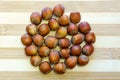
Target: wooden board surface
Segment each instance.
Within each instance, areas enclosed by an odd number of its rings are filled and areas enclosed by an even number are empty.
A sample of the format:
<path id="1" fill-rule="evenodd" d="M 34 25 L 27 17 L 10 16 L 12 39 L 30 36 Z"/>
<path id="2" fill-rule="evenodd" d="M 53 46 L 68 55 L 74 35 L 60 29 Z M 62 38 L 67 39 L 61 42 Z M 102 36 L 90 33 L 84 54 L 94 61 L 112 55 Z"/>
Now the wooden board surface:
<path id="1" fill-rule="evenodd" d="M 120 1 L 118 0 L 89 0 L 69 1 L 53 1 L 47 2 L 49 1 L 31 0 L 0 0 L 0 80 L 52 80 L 81 80 L 94 80 L 92 79 L 99 80 L 120 80 Z M 69 15 L 69 12 L 73 11 L 77 11 L 81 12 L 82 20 L 83 21 L 87 21 L 91 24 L 92 28 L 92 31 L 94 31 L 97 37 L 97 42 L 93 45 L 95 46 L 95 50 L 94 54 L 90 57 L 90 62 L 87 66 L 83 67 L 76 66 L 73 70 L 67 70 L 66 74 L 62 75 L 55 74 L 54 72 L 48 73 L 50 74 L 45 75 L 39 72 L 38 68 L 33 67 L 30 63 L 29 61 L 29 57 L 27 57 L 24 53 L 24 47 L 21 43 L 20 38 L 20 36 L 27 32 L 25 32 L 25 29 L 26 25 L 30 23 L 29 18 L 30 14 L 34 11 L 38 11 L 40 12 L 46 5 L 52 8 L 58 3 L 60 3 L 64 5 L 66 9 L 66 13 L 65 14 Z"/>

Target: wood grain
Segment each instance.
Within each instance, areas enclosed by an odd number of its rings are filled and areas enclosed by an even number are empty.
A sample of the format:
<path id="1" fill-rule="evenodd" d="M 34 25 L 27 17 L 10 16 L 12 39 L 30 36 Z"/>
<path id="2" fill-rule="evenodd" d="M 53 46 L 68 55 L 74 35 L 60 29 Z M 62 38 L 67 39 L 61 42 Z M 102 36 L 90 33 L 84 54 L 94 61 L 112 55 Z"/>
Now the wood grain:
<path id="1" fill-rule="evenodd" d="M 0 74 L 1 76 L 2 74 L 3 78 L 0 77 L 1 80 L 4 80 L 2 79 L 7 80 L 12 80 L 10 79 L 14 80 L 18 79 L 16 80 L 27 80 L 25 79 L 30 80 L 34 80 L 32 79 L 39 80 L 47 80 L 49 77 L 49 80 L 54 80 L 52 79 L 58 80 L 62 80 L 60 79 L 65 80 L 74 80 L 72 79 L 79 80 L 118 80 L 120 79 L 119 72 L 67 72 L 67 73 L 63 75 L 59 75 L 52 72 L 47 75 L 41 74 L 41 73 L 37 71 L 36 73 L 36 71 L 32 72 L 27 72 L 23 71 L 19 72 L 15 72 L 9 71 L 11 72 L 1 72 Z M 71 76 L 73 77 L 70 77 Z"/>
<path id="2" fill-rule="evenodd" d="M 104 13 L 81 13 L 82 19 L 81 17 L 81 21 L 87 21 L 92 24 L 120 24 L 120 13 L 118 12 L 119 13 L 115 13 L 111 12 L 111 13 L 106 12 Z M 29 24 L 30 22 L 29 18 L 30 18 L 31 13 L 23 12 L 19 13 L 21 12 L 17 13 L 19 12 L 1 12 L 0 15 L 1 19 L 0 17 L 0 24 Z M 65 13 L 65 15 L 69 15 L 71 13 Z M 48 21 L 43 21 L 43 23 L 46 22 Z M 14 16 L 14 20 L 13 18 Z"/>
<path id="3" fill-rule="evenodd" d="M 90 80 L 120 80 L 120 1 L 118 0 L 89 0 L 69 1 L 56 1 L 58 0 L 53 1 L 29 0 L 0 0 L 0 80 L 34 80 L 32 79 L 39 80 Z M 97 40 L 95 44 L 94 43 L 95 49 L 94 54 L 90 57 L 90 61 L 88 65 L 84 67 L 78 66 L 71 70 L 67 70 L 66 74 L 61 75 L 53 73 L 55 72 L 48 73 L 50 74 L 45 75 L 40 72 L 39 71 L 38 66 L 37 68 L 32 66 L 29 61 L 30 57 L 26 56 L 24 52 L 24 47 L 21 42 L 20 38 L 25 32 L 26 34 L 25 28 L 27 24 L 31 24 L 29 18 L 31 14 L 34 10 L 40 12 L 46 5 L 52 8 L 58 3 L 60 3 L 64 5 L 66 9 L 65 11 L 66 11 L 65 15 L 69 15 L 71 11 L 77 11 L 81 12 L 82 20 L 80 21 L 87 21 L 91 24 L 92 30 L 93 31 L 95 32 Z M 48 60 L 47 58 L 44 58 L 43 61 Z M 47 21 L 43 21 L 42 23 L 47 23 Z M 85 44 L 83 43 L 80 45 L 82 46 Z M 50 35 L 55 33 L 51 32 Z M 70 35 L 66 37 L 70 38 Z"/>
<path id="4" fill-rule="evenodd" d="M 120 36 L 120 24 L 91 24 L 92 30 L 93 31 L 94 31 L 97 36 Z M 27 25 L 29 24 L 0 24 L 0 35 L 22 35 L 27 32 L 25 31 L 27 30 L 25 30 Z M 18 31 L 19 30 L 21 31 Z"/>
<path id="5" fill-rule="evenodd" d="M 68 1 L 70 2 L 64 1 L 56 1 L 58 2 L 54 1 L 49 1 L 51 2 L 44 1 L 46 2 L 40 1 L 34 1 L 36 2 L 32 1 L 20 1 L 16 3 L 18 4 L 14 4 L 17 2 L 15 1 L 4 1 L 2 2 L 1 0 L 0 4 L 1 6 L 0 8 L 0 12 L 28 12 L 39 11 L 39 13 L 42 9 L 43 8 L 46 6 L 48 6 L 52 8 L 55 4 L 56 6 L 56 3 L 60 3 L 64 5 L 66 9 L 66 12 L 73 11 L 88 12 L 119 12 L 120 10 L 120 8 L 119 1 L 112 0 L 110 1 L 105 1 L 107 0 L 103 1 L 96 1 L 92 0 L 94 1 Z"/>
<path id="6" fill-rule="evenodd" d="M 95 48 L 95 50 L 93 54 L 92 55 L 91 57 L 90 55 L 90 59 L 93 60 L 119 60 L 120 58 L 120 53 L 119 55 L 120 49 L 120 48 Z M 0 48 L 0 55 L 1 53 L 0 59 L 26 59 L 27 57 L 24 52 L 24 48 Z"/>
<path id="7" fill-rule="evenodd" d="M 120 60 L 90 60 L 90 62 L 85 66 L 84 67 L 80 66 L 76 65 L 78 66 L 75 66 L 75 68 L 71 70 L 67 69 L 68 72 L 120 72 L 120 66 L 119 68 L 120 64 Z M 1 63 L 0 67 L 0 71 L 39 71 L 38 68 L 34 67 L 30 64 L 30 62 L 29 58 L 25 58 L 27 59 L 0 59 L 0 65 Z M 8 69 L 8 65 L 10 63 L 9 67 Z M 63 62 L 63 60 L 59 61 L 62 62 Z M 107 66 L 104 65 L 108 64 L 107 65 Z M 116 65 L 117 64 L 117 66 L 113 66 Z"/>
<path id="8" fill-rule="evenodd" d="M 94 45 L 96 48 L 120 48 L 120 44 L 119 46 L 120 42 L 119 43 L 120 39 L 120 36 L 96 36 L 97 41 L 96 42 Z M 24 46 L 21 42 L 21 36 L 0 36 L 0 41 L 1 39 L 0 44 L 0 48 L 23 48 Z M 71 39 L 71 38 L 69 35 L 67 38 Z M 49 35 L 51 35 L 50 33 Z M 9 38 L 9 42 L 8 40 Z M 82 45 L 84 45 L 83 43 Z M 106 44 L 108 45 L 105 45 Z"/>

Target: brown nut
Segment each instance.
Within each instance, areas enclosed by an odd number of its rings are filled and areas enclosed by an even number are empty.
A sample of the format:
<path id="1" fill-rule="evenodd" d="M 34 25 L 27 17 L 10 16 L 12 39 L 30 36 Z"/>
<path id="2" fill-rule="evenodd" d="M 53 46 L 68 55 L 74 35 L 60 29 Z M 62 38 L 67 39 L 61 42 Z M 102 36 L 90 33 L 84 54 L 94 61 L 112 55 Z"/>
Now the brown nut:
<path id="1" fill-rule="evenodd" d="M 51 18 L 48 23 L 49 26 L 51 30 L 58 30 L 56 29 L 60 28 L 58 21 L 54 18 Z"/>
<path id="2" fill-rule="evenodd" d="M 64 38 L 67 34 L 67 29 L 63 27 L 60 27 L 56 32 L 55 37 L 58 38 Z"/>
<path id="3" fill-rule="evenodd" d="M 37 47 L 36 46 L 32 44 L 33 45 L 30 45 L 25 48 L 25 52 L 27 56 L 33 56 L 37 54 Z"/>
<path id="4" fill-rule="evenodd" d="M 59 73 L 57 74 L 62 74 L 66 72 L 66 67 L 64 63 L 62 62 L 58 62 L 60 63 L 55 64 L 53 68 L 54 72 Z"/>
<path id="5" fill-rule="evenodd" d="M 33 42 L 38 46 L 42 46 L 44 42 L 44 37 L 38 34 L 37 34 L 33 36 Z"/>
<path id="6" fill-rule="evenodd" d="M 45 40 L 45 45 L 49 47 L 50 48 L 56 48 L 58 44 L 58 39 L 52 36 L 47 36 Z"/>
<path id="7" fill-rule="evenodd" d="M 42 36 L 47 36 L 45 35 L 49 34 L 50 30 L 49 26 L 47 24 L 43 24 L 39 26 L 38 31 Z"/>
<path id="8" fill-rule="evenodd" d="M 52 9 L 48 7 L 45 7 L 42 11 L 42 15 L 43 19 L 48 20 L 51 18 L 52 18 L 53 12 L 52 14 Z"/>
<path id="9" fill-rule="evenodd" d="M 50 49 L 46 46 L 42 46 L 38 48 L 39 55 L 42 57 L 47 57 L 49 55 L 50 51 Z"/>
<path id="10" fill-rule="evenodd" d="M 26 34 L 24 34 L 21 38 L 21 40 L 23 44 L 23 45 L 28 46 L 32 44 L 32 37 L 30 35 Z"/>
<path id="11" fill-rule="evenodd" d="M 42 60 L 43 59 L 39 56 L 35 55 L 36 56 L 31 56 L 30 61 L 32 65 L 36 67 L 39 66 Z"/>
<path id="12" fill-rule="evenodd" d="M 84 40 L 84 35 L 80 33 L 77 34 L 72 36 L 71 40 L 72 44 L 77 45 L 81 44 Z"/>
<path id="13" fill-rule="evenodd" d="M 71 69 L 75 67 L 77 63 L 77 57 L 75 56 L 71 56 L 65 60 L 66 67 Z"/>
<path id="14" fill-rule="evenodd" d="M 59 46 L 62 48 L 68 48 L 69 47 L 71 43 L 69 39 L 67 38 L 61 38 L 63 39 L 59 39 Z"/>
<path id="15" fill-rule="evenodd" d="M 37 32 L 37 27 L 33 24 L 29 24 L 28 26 L 27 24 L 26 31 L 27 33 L 31 35 L 35 35 Z"/>
<path id="16" fill-rule="evenodd" d="M 87 44 L 83 46 L 82 50 L 83 54 L 88 55 L 86 56 L 90 56 L 94 51 L 94 48 L 92 44 Z"/>
<path id="17" fill-rule="evenodd" d="M 82 33 L 88 33 L 91 29 L 91 28 L 88 22 L 81 22 L 78 26 L 79 31 Z"/>
<path id="18" fill-rule="evenodd" d="M 57 4 L 54 8 L 53 11 L 54 15 L 58 17 L 62 16 L 63 14 L 65 9 L 64 8 L 61 4 Z"/>
<path id="19" fill-rule="evenodd" d="M 67 59 L 70 55 L 70 49 L 66 48 L 67 49 L 61 49 L 60 52 L 61 57 Z"/>
<path id="20" fill-rule="evenodd" d="M 49 55 L 49 60 L 51 64 L 55 64 L 59 62 L 60 58 L 60 56 L 58 52 L 59 51 L 53 50 L 52 50 Z"/>
<path id="21" fill-rule="evenodd" d="M 71 23 L 67 28 L 67 30 L 68 34 L 73 35 L 77 34 L 78 32 L 78 28 L 76 24 Z"/>
<path id="22" fill-rule="evenodd" d="M 81 16 L 79 12 L 71 12 L 70 15 L 70 19 L 72 23 L 76 23 L 75 24 L 80 22 L 81 18 Z"/>
<path id="23" fill-rule="evenodd" d="M 70 50 L 71 55 L 76 56 L 82 55 L 81 54 L 82 51 L 80 46 L 79 45 L 75 45 L 71 47 Z"/>
<path id="24" fill-rule="evenodd" d="M 41 23 L 42 19 L 41 13 L 40 15 L 38 12 L 33 12 L 30 17 L 31 22 L 36 25 L 39 25 Z"/>
<path id="25" fill-rule="evenodd" d="M 50 63 L 46 61 L 44 62 L 42 62 L 39 67 L 40 71 L 45 74 L 46 74 L 52 71 L 50 70 L 52 69 Z"/>
<path id="26" fill-rule="evenodd" d="M 68 16 L 66 15 L 62 15 L 58 20 L 58 21 L 60 25 L 61 26 L 65 26 L 69 25 L 70 22 Z"/>
<path id="27" fill-rule="evenodd" d="M 88 32 L 85 36 L 85 41 L 88 43 L 95 43 L 96 39 L 95 34 L 92 32 Z"/>
<path id="28" fill-rule="evenodd" d="M 89 60 L 88 56 L 84 55 L 80 55 L 77 59 L 78 66 L 79 65 L 83 66 L 86 65 L 89 61 Z"/>

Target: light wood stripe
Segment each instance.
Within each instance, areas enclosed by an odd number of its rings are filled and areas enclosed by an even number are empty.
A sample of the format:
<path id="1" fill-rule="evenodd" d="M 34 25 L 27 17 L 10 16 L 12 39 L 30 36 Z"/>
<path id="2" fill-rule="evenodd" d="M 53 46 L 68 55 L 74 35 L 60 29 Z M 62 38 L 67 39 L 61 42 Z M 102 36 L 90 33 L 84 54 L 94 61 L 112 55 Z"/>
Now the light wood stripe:
<path id="1" fill-rule="evenodd" d="M 91 24 L 92 31 L 95 32 L 96 35 L 99 36 L 120 36 L 120 24 Z M 0 24 L 0 35 L 23 35 L 21 34 L 26 33 L 25 27 L 26 29 L 27 24 Z"/>
<path id="2" fill-rule="evenodd" d="M 120 58 L 120 53 L 119 55 L 120 49 L 120 48 L 95 48 L 95 51 L 94 52 L 90 57 L 91 60 L 106 60 L 110 59 L 113 60 L 111 59 L 115 60 L 119 60 Z M 0 59 L 26 59 L 27 58 L 28 60 L 28 56 L 25 55 L 24 48 L 0 48 Z"/>
<path id="3" fill-rule="evenodd" d="M 96 36 L 97 40 L 95 44 L 93 45 L 97 48 L 120 48 L 120 44 L 119 46 L 120 42 L 120 36 Z M 0 36 L 0 48 L 23 48 L 24 47 L 21 42 L 21 36 Z"/>
<path id="4" fill-rule="evenodd" d="M 1 0 L 1 1 L 18 1 L 19 2 L 19 1 L 29 1 L 30 2 L 30 1 L 34 1 L 34 2 L 37 1 L 37 2 L 41 2 L 44 1 L 45 2 L 45 1 L 49 1 L 49 0 Z M 104 1 L 104 0 L 76 0 L 76 1 Z M 70 0 L 61 0 L 61 1 L 70 1 Z M 105 0 L 105 1 L 113 1 L 113 0 Z M 58 1 L 58 0 L 51 0 L 51 1 Z M 72 0 L 71 1 L 72 1 Z M 74 2 L 74 1 L 73 2 Z"/>
<path id="5" fill-rule="evenodd" d="M 120 13 L 81 13 L 82 18 L 81 21 L 87 21 L 92 24 L 120 24 Z M 31 14 L 32 13 L 14 13 L 10 12 L 8 13 L 0 13 L 0 24 L 29 24 L 30 22 L 29 18 Z M 69 13 L 66 13 L 66 15 L 69 15 Z"/>
<path id="6" fill-rule="evenodd" d="M 79 80 L 119 80 L 120 78 L 120 72 L 66 72 L 66 74 L 60 75 L 56 74 L 52 72 L 46 75 L 43 74 L 39 72 L 24 72 L 26 71 L 18 72 L 14 72 L 11 71 L 7 72 L 0 72 L 0 75 L 2 75 L 2 77 L 0 77 L 1 80 L 27 80 L 25 79 L 30 80 L 34 80 L 32 79 L 39 80 L 47 80 L 45 79 L 54 80 L 52 79 L 59 80 L 74 80 L 72 79 Z"/>
<path id="7" fill-rule="evenodd" d="M 89 64 L 83 67 L 76 66 L 75 68 L 71 70 L 67 70 L 67 71 L 74 72 L 120 72 L 120 66 L 119 68 L 120 64 L 120 60 L 90 60 Z M 0 67 L 0 71 L 39 71 L 38 68 L 32 66 L 30 63 L 29 59 L 0 59 L 0 65 L 1 63 Z M 116 65 L 117 63 L 117 67 Z"/>
<path id="8" fill-rule="evenodd" d="M 12 12 L 10 11 L 15 12 L 27 12 L 40 11 L 46 6 L 52 7 L 51 8 L 58 3 L 60 3 L 64 5 L 66 9 L 66 12 L 76 11 L 85 12 L 120 12 L 120 8 L 119 1 L 114 1 L 116 0 L 111 1 L 105 0 L 106 1 L 101 0 L 103 1 L 68 1 L 70 2 L 64 1 L 57 1 L 57 2 L 56 4 L 56 1 L 49 1 L 49 5 L 47 1 L 42 2 L 34 1 L 36 2 L 32 1 L 20 1 L 16 4 L 15 5 L 16 1 L 1 1 L 0 3 L 1 7 L 0 8 L 0 12 Z"/>

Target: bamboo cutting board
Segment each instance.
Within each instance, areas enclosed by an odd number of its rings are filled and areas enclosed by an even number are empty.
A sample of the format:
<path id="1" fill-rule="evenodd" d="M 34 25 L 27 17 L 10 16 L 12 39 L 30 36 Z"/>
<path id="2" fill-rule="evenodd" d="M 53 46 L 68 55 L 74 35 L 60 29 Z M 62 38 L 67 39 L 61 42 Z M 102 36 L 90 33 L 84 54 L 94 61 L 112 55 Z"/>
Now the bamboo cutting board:
<path id="1" fill-rule="evenodd" d="M 84 79 L 91 80 L 95 79 L 104 80 L 113 80 L 117 79 L 120 80 L 120 1 L 118 0 L 89 0 L 69 1 L 70 2 L 64 1 L 53 1 L 47 2 L 49 1 L 31 0 L 13 0 L 15 1 L 9 0 L 0 0 L 0 80 L 52 80 L 68 80 L 86 80 Z M 64 5 L 66 9 L 67 14 L 69 15 L 69 12 L 73 11 L 77 11 L 81 12 L 82 20 L 83 21 L 87 21 L 91 24 L 92 28 L 92 31 L 94 31 L 96 35 L 97 39 L 96 43 L 94 44 L 95 48 L 95 50 L 94 54 L 90 57 L 90 61 L 88 65 L 84 67 L 80 67 L 76 66 L 73 70 L 67 70 L 66 74 L 62 75 L 55 74 L 54 72 L 48 73 L 50 74 L 44 75 L 39 72 L 38 68 L 33 67 L 30 63 L 29 61 L 29 57 L 27 57 L 24 53 L 24 47 L 21 43 L 20 38 L 25 32 L 25 29 L 26 25 L 30 23 L 29 18 L 30 14 L 34 11 L 38 11 L 40 12 L 44 7 L 48 6 L 52 8 L 53 8 L 53 6 L 57 4 L 60 3 Z"/>

